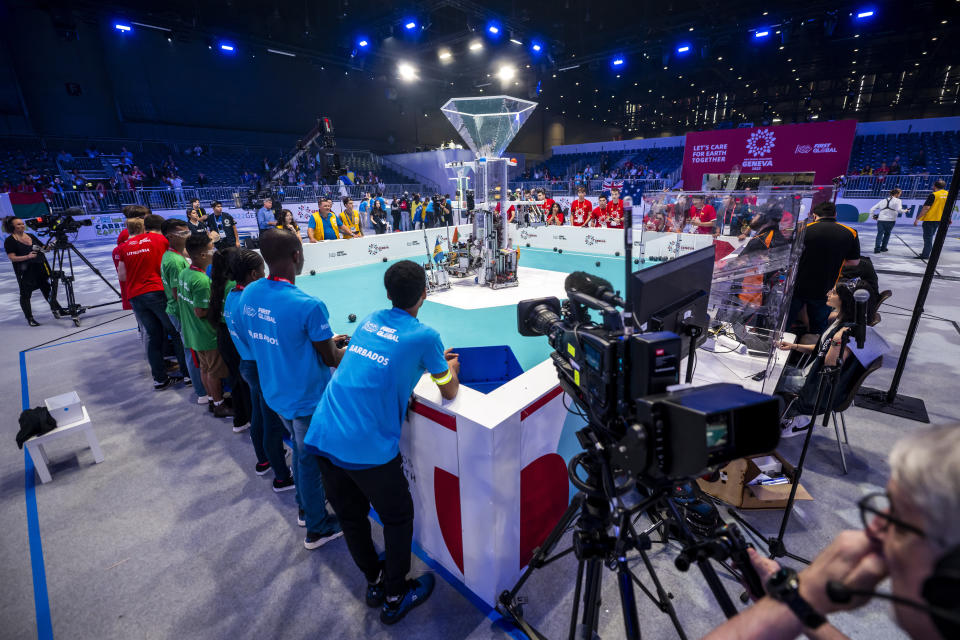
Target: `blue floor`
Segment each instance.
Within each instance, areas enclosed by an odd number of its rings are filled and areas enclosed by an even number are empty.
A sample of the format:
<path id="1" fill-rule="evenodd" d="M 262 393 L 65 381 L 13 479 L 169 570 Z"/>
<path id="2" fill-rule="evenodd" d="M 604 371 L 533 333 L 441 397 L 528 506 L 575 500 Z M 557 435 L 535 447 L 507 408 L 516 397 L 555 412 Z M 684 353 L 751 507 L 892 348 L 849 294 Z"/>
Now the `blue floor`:
<path id="1" fill-rule="evenodd" d="M 552 349 L 545 338 L 523 337 L 517 331 L 516 309 L 514 305 L 471 310 L 464 310 L 428 301 L 421 308 L 418 318 L 439 331 L 445 347 L 460 347 L 508 345 L 525 371 L 547 359 Z M 357 324 L 348 322 L 348 315 L 356 314 L 359 323 L 369 313 L 390 305 L 382 285 L 383 274 L 392 262 L 387 262 L 298 277 L 296 282 L 303 290 L 324 301 L 331 315 L 331 324 L 335 333 L 352 334 Z M 520 266 L 567 273 L 582 270 L 605 278 L 622 291 L 624 280 L 624 258 L 570 253 L 560 254 L 543 249 L 521 248 Z"/>

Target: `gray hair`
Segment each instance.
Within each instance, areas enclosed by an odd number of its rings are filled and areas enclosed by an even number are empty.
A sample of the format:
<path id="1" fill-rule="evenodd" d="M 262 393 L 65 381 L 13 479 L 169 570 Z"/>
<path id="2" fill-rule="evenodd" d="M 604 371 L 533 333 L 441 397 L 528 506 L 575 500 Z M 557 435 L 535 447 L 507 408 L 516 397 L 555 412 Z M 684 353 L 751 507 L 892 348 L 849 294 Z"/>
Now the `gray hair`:
<path id="1" fill-rule="evenodd" d="M 950 548 L 960 543 L 960 423 L 923 429 L 898 441 L 890 452 L 891 478 L 897 485 L 925 514 L 927 531 L 933 532 Z"/>

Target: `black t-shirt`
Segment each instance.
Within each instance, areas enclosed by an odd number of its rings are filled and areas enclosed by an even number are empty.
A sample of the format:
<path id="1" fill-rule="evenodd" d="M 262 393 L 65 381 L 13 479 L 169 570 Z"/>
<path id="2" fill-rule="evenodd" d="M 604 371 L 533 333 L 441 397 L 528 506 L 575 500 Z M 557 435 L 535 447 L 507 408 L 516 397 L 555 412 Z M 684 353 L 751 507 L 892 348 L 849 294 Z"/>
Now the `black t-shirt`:
<path id="1" fill-rule="evenodd" d="M 844 261 L 860 259 L 860 243 L 856 230 L 837 222 L 835 218 L 822 218 L 807 225 L 804 240 L 804 249 L 799 261 L 794 295 L 804 299 L 825 300 L 827 292 L 834 287 L 839 277 Z"/>
<path id="2" fill-rule="evenodd" d="M 32 233 L 25 234 L 32 240 L 32 245 L 27 245 L 17 240 L 12 234 L 7 237 L 4 242 L 4 247 L 5 253 L 17 256 L 25 256 L 36 250 L 42 249 L 43 243 Z M 34 271 L 43 266 L 44 258 L 42 254 L 38 254 L 35 258 L 24 261 L 13 262 L 14 271 L 19 279 L 25 273 Z"/>
<path id="3" fill-rule="evenodd" d="M 206 223 L 210 230 L 219 233 L 222 239 L 221 241 L 224 246 L 235 246 L 237 242 L 237 232 L 235 220 L 230 213 L 225 211 L 218 217 L 213 213 L 209 214 Z"/>
<path id="4" fill-rule="evenodd" d="M 935 201 L 935 197 L 933 193 L 930 193 L 922 206 L 925 207 L 932 207 Z"/>

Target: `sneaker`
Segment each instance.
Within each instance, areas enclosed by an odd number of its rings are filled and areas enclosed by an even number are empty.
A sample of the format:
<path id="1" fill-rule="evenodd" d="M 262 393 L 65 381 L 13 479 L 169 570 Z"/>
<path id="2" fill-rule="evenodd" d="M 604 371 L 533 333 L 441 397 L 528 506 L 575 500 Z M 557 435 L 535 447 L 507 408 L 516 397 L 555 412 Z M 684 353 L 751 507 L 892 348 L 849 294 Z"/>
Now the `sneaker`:
<path id="1" fill-rule="evenodd" d="M 209 405 L 213 407 L 212 412 L 214 417 L 221 418 L 226 418 L 235 416 L 233 410 L 224 403 L 218 406 L 214 405 Z"/>
<path id="2" fill-rule="evenodd" d="M 271 466 L 269 462 L 262 463 L 257 463 L 255 467 L 255 471 L 257 475 L 261 476 L 266 474 L 270 470 Z"/>
<path id="3" fill-rule="evenodd" d="M 153 388 L 155 391 L 159 391 L 165 389 L 169 387 L 173 384 L 173 379 L 169 377 L 164 381 L 160 382 L 154 381 Z"/>
<path id="4" fill-rule="evenodd" d="M 329 528 L 321 532 L 308 532 L 304 540 L 304 545 L 306 549 L 313 550 L 318 548 L 333 540 L 342 537 L 343 533 L 338 521 L 334 520 L 334 524 Z"/>
<path id="5" fill-rule="evenodd" d="M 182 383 L 186 386 L 192 386 L 192 382 L 189 376 L 183 376 L 181 380 Z"/>
<path id="6" fill-rule="evenodd" d="M 208 411 L 212 413 L 214 410 L 215 406 L 211 396 L 207 396 L 208 398 L 208 404 L 207 402 L 208 407 Z"/>
<path id="7" fill-rule="evenodd" d="M 811 420 L 810 416 L 799 415 L 781 422 L 781 438 L 788 438 L 802 435 L 806 432 L 810 425 Z"/>
<path id="8" fill-rule="evenodd" d="M 880 251 L 883 252 L 888 252 L 888 249 L 886 248 L 881 248 Z"/>
<path id="9" fill-rule="evenodd" d="M 273 481 L 273 490 L 278 493 L 287 491 L 295 489 L 295 483 L 291 475 L 286 480 L 282 481 L 275 479 Z"/>
<path id="10" fill-rule="evenodd" d="M 210 397 L 205 395 L 201 396 L 198 396 L 197 400 L 197 404 L 202 405 L 210 403 Z"/>
<path id="11" fill-rule="evenodd" d="M 367 583 L 366 597 L 366 605 L 372 608 L 379 608 L 383 606 L 385 598 L 384 572 L 382 568 L 375 583 Z"/>
<path id="12" fill-rule="evenodd" d="M 406 593 L 400 598 L 393 602 L 389 599 L 385 599 L 380 616 L 381 623 L 391 625 L 397 623 L 412 609 L 426 601 L 433 591 L 435 584 L 435 577 L 431 574 L 425 574 L 416 580 L 408 581 L 408 587 Z"/>
<path id="13" fill-rule="evenodd" d="M 298 509 L 297 523 L 299 527 L 305 527 L 306 525 L 305 517 L 305 513 L 303 509 Z"/>
<path id="14" fill-rule="evenodd" d="M 234 433 L 239 433 L 249 428 L 250 426 L 250 422 L 248 421 L 247 423 L 238 426 L 236 425 L 233 426 L 232 429 Z"/>

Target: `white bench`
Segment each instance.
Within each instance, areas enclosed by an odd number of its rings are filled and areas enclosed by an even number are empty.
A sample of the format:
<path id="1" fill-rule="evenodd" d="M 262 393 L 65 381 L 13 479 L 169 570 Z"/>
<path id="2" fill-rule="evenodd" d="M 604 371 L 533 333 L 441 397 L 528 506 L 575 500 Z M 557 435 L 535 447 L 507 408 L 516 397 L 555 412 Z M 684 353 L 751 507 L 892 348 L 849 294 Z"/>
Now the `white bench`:
<path id="1" fill-rule="evenodd" d="M 49 460 L 43 445 L 69 434 L 84 433 L 96 464 L 104 461 L 104 456 L 92 427 L 92 424 L 85 405 L 82 409 L 83 419 L 68 425 L 58 427 L 47 433 L 32 437 L 25 442 L 26 448 L 31 457 L 41 482 L 46 483 L 51 481 L 52 477 L 48 468 Z"/>

